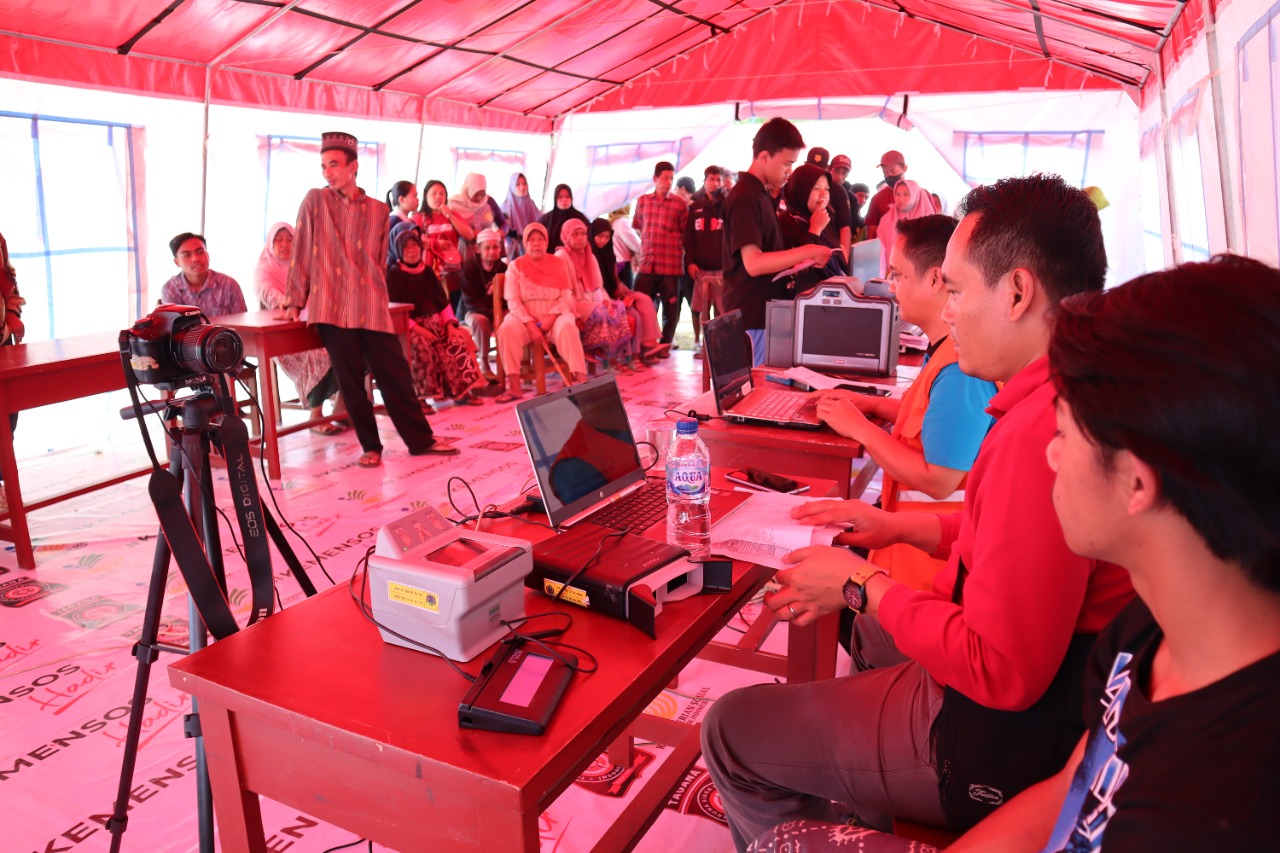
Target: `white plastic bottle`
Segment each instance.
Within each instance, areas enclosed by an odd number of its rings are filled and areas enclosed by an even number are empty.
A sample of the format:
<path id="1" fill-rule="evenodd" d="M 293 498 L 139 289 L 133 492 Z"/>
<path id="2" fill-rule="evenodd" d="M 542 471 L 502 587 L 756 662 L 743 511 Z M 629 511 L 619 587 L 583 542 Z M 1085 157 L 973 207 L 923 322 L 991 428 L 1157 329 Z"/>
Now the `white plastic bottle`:
<path id="1" fill-rule="evenodd" d="M 710 553 L 710 458 L 708 450 L 698 435 L 698 422 L 692 418 L 682 418 L 677 421 L 676 430 L 667 454 L 666 469 L 668 512 L 667 532 L 670 543 L 688 550 L 692 558 L 704 558 Z"/>

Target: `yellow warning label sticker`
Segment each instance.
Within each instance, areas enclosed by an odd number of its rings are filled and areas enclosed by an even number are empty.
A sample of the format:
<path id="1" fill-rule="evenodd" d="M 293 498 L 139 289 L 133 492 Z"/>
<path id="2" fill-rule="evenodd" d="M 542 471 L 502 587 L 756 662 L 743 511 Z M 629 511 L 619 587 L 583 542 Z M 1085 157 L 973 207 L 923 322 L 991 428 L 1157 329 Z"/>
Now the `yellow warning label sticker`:
<path id="1" fill-rule="evenodd" d="M 589 597 L 585 590 L 579 588 L 569 587 L 560 599 L 580 606 L 585 608 L 589 607 Z M 544 593 L 553 597 L 559 595 L 563 584 L 549 579 L 543 578 L 543 585 Z"/>
<path id="2" fill-rule="evenodd" d="M 436 593 L 395 582 L 388 582 L 388 597 L 390 601 L 401 603 L 435 613 L 439 613 L 439 598 Z"/>

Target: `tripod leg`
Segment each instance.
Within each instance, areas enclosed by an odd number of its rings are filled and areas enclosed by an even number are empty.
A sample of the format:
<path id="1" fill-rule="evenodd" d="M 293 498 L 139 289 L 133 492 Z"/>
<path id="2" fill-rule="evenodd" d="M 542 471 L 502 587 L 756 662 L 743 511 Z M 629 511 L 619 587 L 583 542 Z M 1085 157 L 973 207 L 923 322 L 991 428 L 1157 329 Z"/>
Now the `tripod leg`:
<path id="1" fill-rule="evenodd" d="M 209 458 L 210 443 L 205 429 L 188 427 L 183 432 L 183 462 L 187 475 L 183 479 L 184 494 L 189 515 L 200 531 L 206 553 L 220 588 L 226 593 L 227 587 L 212 489 L 212 476 Z M 195 741 L 198 830 L 200 853 L 215 853 L 212 797 L 203 740 L 200 734 L 198 702 L 192 698 L 193 730 L 189 733 Z M 189 599 L 190 649 L 192 653 L 207 646 L 207 636 L 194 600 Z M 209 489 L 210 495 L 204 494 L 202 485 Z"/>
<path id="2" fill-rule="evenodd" d="M 157 641 L 171 554 L 162 530 L 157 540 L 141 634 L 133 650 L 138 664 L 131 704 L 117 795 L 108 828 L 112 836 L 110 850 L 114 853 L 118 853 L 128 819 L 127 812 L 137 758 L 143 712 L 147 697 L 151 665 L 158 655 Z M 171 455 L 170 464 L 180 466 L 170 469 L 182 472 L 175 450 Z"/>

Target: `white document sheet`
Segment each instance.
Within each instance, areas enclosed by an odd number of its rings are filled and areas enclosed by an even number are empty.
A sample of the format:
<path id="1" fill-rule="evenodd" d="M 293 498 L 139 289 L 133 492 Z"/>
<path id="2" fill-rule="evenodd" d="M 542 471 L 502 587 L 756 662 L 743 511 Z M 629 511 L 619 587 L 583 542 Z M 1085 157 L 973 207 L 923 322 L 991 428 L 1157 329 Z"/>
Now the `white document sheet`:
<path id="1" fill-rule="evenodd" d="M 843 528 L 836 525 L 815 526 L 803 524 L 791 517 L 791 508 L 816 500 L 812 496 L 762 492 L 753 494 L 731 514 L 718 522 L 712 529 L 712 553 L 778 569 L 785 568 L 782 558 L 794 550 L 811 545 L 830 545 Z"/>

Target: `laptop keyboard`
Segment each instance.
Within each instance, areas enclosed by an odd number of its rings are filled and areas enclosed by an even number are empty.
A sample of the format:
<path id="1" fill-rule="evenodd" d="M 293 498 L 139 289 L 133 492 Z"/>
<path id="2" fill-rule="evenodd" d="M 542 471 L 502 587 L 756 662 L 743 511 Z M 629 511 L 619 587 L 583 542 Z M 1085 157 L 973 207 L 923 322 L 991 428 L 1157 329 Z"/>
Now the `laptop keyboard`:
<path id="1" fill-rule="evenodd" d="M 602 509 L 584 520 L 595 524 L 616 529 L 627 529 L 634 532 L 643 531 L 663 517 L 667 509 L 666 490 L 665 480 L 657 479 L 648 479 L 642 487 L 625 498 Z"/>
<path id="2" fill-rule="evenodd" d="M 752 401 L 749 406 L 734 408 L 733 414 L 742 415 L 771 420 L 791 420 L 809 403 L 808 395 L 788 392 L 779 392 L 765 395 L 756 401 Z"/>

